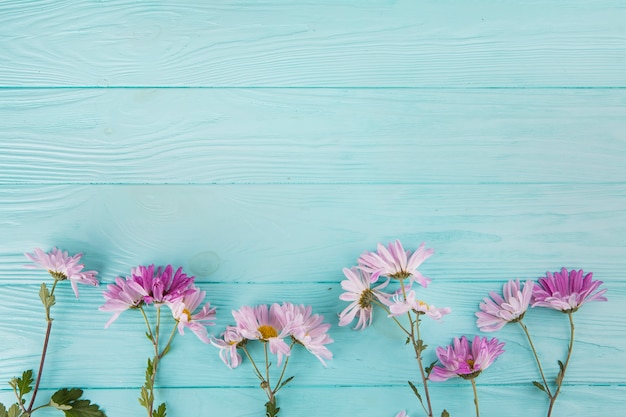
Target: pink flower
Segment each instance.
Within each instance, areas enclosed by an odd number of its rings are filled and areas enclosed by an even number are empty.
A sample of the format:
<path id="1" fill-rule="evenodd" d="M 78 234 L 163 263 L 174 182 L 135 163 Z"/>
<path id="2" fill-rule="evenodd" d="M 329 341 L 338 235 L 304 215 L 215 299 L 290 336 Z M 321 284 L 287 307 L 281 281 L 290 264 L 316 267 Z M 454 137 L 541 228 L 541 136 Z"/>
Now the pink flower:
<path id="1" fill-rule="evenodd" d="M 196 291 L 193 287 L 194 277 L 188 275 L 182 271 L 182 267 L 180 267 L 174 272 L 172 265 L 167 265 L 163 270 L 159 267 L 152 282 L 152 298 L 154 303 L 172 303 L 188 295 L 194 294 Z"/>
<path id="2" fill-rule="evenodd" d="M 532 306 L 546 307 L 555 309 L 567 313 L 576 312 L 585 302 L 592 301 L 607 301 L 603 294 L 608 290 L 604 289 L 596 291 L 603 282 L 596 280 L 592 280 L 593 273 L 588 273 L 583 277 L 583 270 L 573 270 L 568 272 L 567 268 L 562 268 L 560 272 L 551 273 L 547 271 L 547 276 L 539 279 L 539 284 L 533 289 L 533 302 Z"/>
<path id="3" fill-rule="evenodd" d="M 232 326 L 227 326 L 226 331 L 221 335 L 222 339 L 211 338 L 211 343 L 220 349 L 219 355 L 222 360 L 229 368 L 233 369 L 240 365 L 242 361 L 242 357 L 237 351 L 240 344 L 245 343 L 245 340 L 236 327 Z"/>
<path id="4" fill-rule="evenodd" d="M 330 324 L 323 323 L 323 316 L 317 314 L 313 315 L 311 306 L 295 305 L 287 302 L 282 304 L 281 313 L 278 318 L 284 328 L 291 328 L 291 336 L 297 343 L 303 346 L 320 360 L 325 367 L 326 365 L 324 359 L 332 359 L 333 355 L 325 345 L 334 342 L 327 333 L 330 327 Z"/>
<path id="5" fill-rule="evenodd" d="M 280 366 L 283 356 L 289 356 L 291 351 L 290 346 L 283 340 L 291 335 L 291 329 L 288 327 L 284 327 L 278 317 L 281 313 L 281 306 L 275 303 L 268 310 L 268 306 L 263 304 L 255 307 L 243 306 L 237 311 L 233 311 L 232 314 L 237 323 L 237 328 L 239 332 L 245 339 L 252 340 L 260 340 L 269 344 L 270 352 L 278 357 L 277 365 Z"/>
<path id="6" fill-rule="evenodd" d="M 516 322 L 522 319 L 529 305 L 533 291 L 534 286 L 534 282 L 530 280 L 526 281 L 522 290 L 520 290 L 520 280 L 511 280 L 503 285 L 503 297 L 495 292 L 489 292 L 490 298 L 484 298 L 484 302 L 480 304 L 480 311 L 475 313 L 477 320 L 477 325 L 482 332 L 493 332 L 498 330 L 503 327 L 506 323 Z"/>
<path id="7" fill-rule="evenodd" d="M 431 249 L 424 249 L 424 244 L 423 242 L 415 252 L 405 251 L 400 241 L 396 240 L 397 241 L 389 243 L 386 249 L 380 242 L 377 247 L 377 252 L 366 252 L 358 259 L 359 268 L 371 274 L 372 282 L 378 281 L 379 275 L 401 280 L 406 278 L 410 279 L 409 283 L 416 282 L 425 287 L 431 282 L 431 279 L 422 275 L 417 269 L 420 265 L 435 252 Z"/>
<path id="8" fill-rule="evenodd" d="M 98 310 L 114 312 L 114 314 L 105 325 L 107 329 L 119 316 L 123 312 L 129 309 L 137 308 L 141 306 L 145 297 L 148 295 L 147 290 L 129 276 L 125 281 L 122 277 L 117 277 L 115 283 L 107 285 L 107 290 L 102 294 L 106 300 L 105 304 L 100 307 Z"/>
<path id="9" fill-rule="evenodd" d="M 379 291 L 388 285 L 388 280 L 374 288 L 371 288 L 372 281 L 368 273 L 362 270 L 355 268 L 344 268 L 343 271 L 348 280 L 341 281 L 342 288 L 347 291 L 339 296 L 342 301 L 349 301 L 352 303 L 340 313 L 339 326 L 345 326 L 351 323 L 358 316 L 358 322 L 354 329 L 363 329 L 372 324 L 373 311 L 373 307 L 372 303 L 377 299 L 386 305 L 389 294 Z"/>
<path id="10" fill-rule="evenodd" d="M 449 314 L 451 311 L 449 307 L 441 308 L 437 308 L 433 305 L 430 305 L 416 298 L 416 294 L 414 290 L 410 290 L 406 295 L 406 299 L 401 293 L 394 296 L 390 305 L 389 303 L 390 316 L 399 316 L 405 314 L 409 311 L 414 311 L 417 315 L 424 314 L 435 320 L 441 319 L 445 314 Z"/>
<path id="11" fill-rule="evenodd" d="M 434 366 L 430 375 L 429 379 L 433 381 L 444 381 L 450 378 L 458 376 L 464 379 L 473 379 L 490 366 L 495 360 L 499 356 L 505 351 L 501 350 L 505 343 L 501 343 L 495 338 L 489 340 L 475 336 L 471 346 L 464 335 L 461 339 L 455 338 L 452 345 L 444 347 L 437 347 L 436 354 L 441 365 Z"/>
<path id="12" fill-rule="evenodd" d="M 410 417 L 405 413 L 407 412 L 403 410 L 399 412 L 398 413 L 395 417 Z"/>
<path id="13" fill-rule="evenodd" d="M 200 311 L 194 314 L 193 313 L 205 298 L 206 292 L 195 288 L 194 291 L 185 295 L 180 299 L 169 305 L 173 316 L 178 323 L 177 327 L 182 336 L 184 333 L 184 328 L 189 328 L 199 339 L 205 343 L 211 343 L 205 326 L 215 325 L 210 320 L 215 320 L 215 308 L 210 308 L 210 303 L 208 302 L 204 305 Z"/>
<path id="14" fill-rule="evenodd" d="M 35 265 L 25 265 L 26 268 L 35 269 L 46 269 L 55 280 L 58 281 L 69 279 L 73 290 L 76 296 L 79 297 L 77 283 L 79 283 L 93 286 L 97 286 L 99 283 L 96 277 L 97 271 L 83 271 L 84 265 L 78 263 L 82 256 L 82 252 L 73 256 L 69 256 L 67 251 L 62 251 L 54 246 L 51 251 L 47 253 L 43 252 L 40 248 L 36 248 L 33 254 L 25 253 L 25 256 L 35 263 Z"/>

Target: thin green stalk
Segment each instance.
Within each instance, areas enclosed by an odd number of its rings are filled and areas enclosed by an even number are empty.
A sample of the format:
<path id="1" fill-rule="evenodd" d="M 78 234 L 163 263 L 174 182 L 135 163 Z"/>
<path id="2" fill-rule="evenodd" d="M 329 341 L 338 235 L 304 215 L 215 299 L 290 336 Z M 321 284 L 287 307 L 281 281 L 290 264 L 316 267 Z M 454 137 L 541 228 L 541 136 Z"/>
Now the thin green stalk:
<path id="1" fill-rule="evenodd" d="M 242 349 L 253 366 L 258 378 L 263 382 L 261 383 L 265 382 L 265 380 L 262 375 L 260 371 L 255 362 L 249 353 L 246 347 L 244 346 Z"/>
<path id="2" fill-rule="evenodd" d="M 575 334 L 575 328 L 573 320 L 573 314 L 571 311 L 567 313 L 568 315 L 570 326 L 570 340 L 566 360 L 563 366 L 559 371 L 557 378 L 557 386 L 556 390 L 554 394 L 551 398 L 549 407 L 547 417 L 550 417 L 555 403 L 558 396 L 560 392 L 567 368 L 573 351 L 573 347 Z"/>
<path id="3" fill-rule="evenodd" d="M 534 356 L 545 388 L 547 394 L 550 399 L 552 399 L 552 394 L 549 387 L 546 379 L 536 350 L 533 343 L 528 329 L 522 321 L 523 320 L 519 320 L 518 322 L 524 332 L 526 336 Z"/>
<path id="4" fill-rule="evenodd" d="M 427 383 L 428 379 L 423 366 L 420 348 L 418 346 L 414 335 L 412 332 L 411 337 L 411 341 L 414 347 L 419 368 L 422 379 L 425 395 L 427 402 L 428 409 L 427 411 L 428 417 L 433 417 L 432 406 Z M 412 315 L 408 312 L 409 319 L 411 323 L 412 329 L 414 328 L 417 334 L 417 340 L 421 340 L 419 326 L 419 318 L 418 316 L 415 322 L 415 326 L 413 327 Z"/>
<path id="5" fill-rule="evenodd" d="M 477 391 L 476 387 L 475 378 L 472 378 L 471 381 L 472 386 L 474 395 L 474 401 L 476 413 L 476 417 L 480 417 L 479 407 Z"/>
<path id="6" fill-rule="evenodd" d="M 283 379 L 290 357 L 291 356 L 287 356 L 280 375 L 273 392 L 275 394 L 279 391 L 281 387 L 280 385 Z M 290 350 L 291 350 L 295 343 L 293 340 L 290 346 Z"/>
<path id="7" fill-rule="evenodd" d="M 397 320 L 395 316 L 392 316 L 387 306 L 376 300 L 372 302 L 377 305 L 383 309 L 387 314 L 390 318 L 392 318 L 399 327 L 404 331 L 409 337 L 411 333 Z"/>
<path id="8" fill-rule="evenodd" d="M 159 355 L 159 359 L 163 358 L 169 351 L 171 344 L 176 333 L 177 327 L 177 323 L 175 323 L 167 343 Z"/>
<path id="9" fill-rule="evenodd" d="M 270 364 L 269 365 L 268 347 L 268 343 L 270 342 L 265 342 L 263 343 L 264 349 L 265 361 L 266 375 L 267 389 L 266 391 L 268 395 L 269 401 L 273 401 L 274 396 L 272 390 L 271 391 L 270 374 L 269 370 Z"/>

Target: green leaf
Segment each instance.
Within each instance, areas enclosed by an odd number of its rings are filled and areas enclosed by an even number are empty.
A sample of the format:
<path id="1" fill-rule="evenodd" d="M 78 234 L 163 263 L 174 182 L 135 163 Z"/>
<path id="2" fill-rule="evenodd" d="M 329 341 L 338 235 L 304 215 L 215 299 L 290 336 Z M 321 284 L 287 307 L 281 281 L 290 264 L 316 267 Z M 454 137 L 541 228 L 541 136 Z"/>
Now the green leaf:
<path id="1" fill-rule="evenodd" d="M 81 389 L 75 388 L 70 389 L 64 388 L 57 391 L 51 396 L 50 405 L 56 409 L 64 411 L 72 409 L 73 402 L 77 400 L 82 396 L 83 392 Z"/>
<path id="2" fill-rule="evenodd" d="M 93 404 L 88 400 L 77 400 L 72 402 L 71 406 L 72 408 L 68 410 L 63 410 L 66 417 L 106 417 L 106 414 L 101 410 L 97 404 Z"/>
<path id="3" fill-rule="evenodd" d="M 409 344 L 411 341 L 410 337 L 407 337 L 405 343 L 405 345 Z"/>
<path id="4" fill-rule="evenodd" d="M 447 410 L 444 409 L 442 412 L 441 417 L 450 417 L 450 415 L 447 411 Z"/>
<path id="5" fill-rule="evenodd" d="M 409 385 L 420 402 L 421 403 L 423 404 L 423 401 L 421 396 L 418 391 L 417 387 L 410 381 L 407 381 Z"/>
<path id="6" fill-rule="evenodd" d="M 8 417 L 16 417 L 20 416 L 21 412 L 19 405 L 16 403 L 9 408 L 8 413 L 7 412 Z"/>
<path id="7" fill-rule="evenodd" d="M 5 404 L 0 403 L 0 417 L 7 417 L 7 411 L 5 406 L 3 405 Z"/>
<path id="8" fill-rule="evenodd" d="M 138 400 L 139 400 L 140 405 L 147 409 L 148 409 L 149 404 L 153 401 L 150 400 L 150 395 L 147 390 L 145 386 L 141 386 L 141 394 Z"/>
<path id="9" fill-rule="evenodd" d="M 556 378 L 556 382 L 557 386 L 561 386 L 561 385 L 563 381 L 565 371 L 565 367 L 563 363 L 559 360 L 558 361 L 559 368 L 560 368 Z"/>
<path id="10" fill-rule="evenodd" d="M 166 417 L 166 407 L 165 403 L 161 403 L 158 408 L 157 410 L 153 410 L 153 417 Z"/>
<path id="11" fill-rule="evenodd" d="M 420 353 L 424 351 L 427 347 L 427 345 L 425 345 L 422 339 L 418 339 L 416 342 L 416 347 L 417 349 Z"/>
<path id="12" fill-rule="evenodd" d="M 10 386 L 18 391 L 18 394 L 21 400 L 24 395 L 25 395 L 32 391 L 32 383 L 34 382 L 33 375 L 33 370 L 24 371 L 21 378 L 19 377 L 13 378 L 9 383 Z"/>
<path id="13" fill-rule="evenodd" d="M 434 367 L 438 361 L 436 360 L 435 359 L 430 365 L 425 368 L 425 371 L 428 377 L 430 375 Z"/>
<path id="14" fill-rule="evenodd" d="M 292 376 L 288 378 L 281 383 L 277 390 L 283 387 L 293 380 L 294 378 L 294 376 Z"/>
<path id="15" fill-rule="evenodd" d="M 47 311 L 54 305 L 55 305 L 55 296 L 50 294 L 50 293 L 45 283 L 42 283 L 41 286 L 39 294 L 41 300 L 43 304 Z"/>
<path id="16" fill-rule="evenodd" d="M 547 393 L 547 392 L 544 386 L 540 382 L 536 381 L 532 381 L 533 385 L 542 391 Z"/>
<path id="17" fill-rule="evenodd" d="M 266 411 L 266 417 L 275 417 L 279 414 L 280 408 L 276 406 L 276 402 L 271 402 L 269 401 L 265 403 Z"/>

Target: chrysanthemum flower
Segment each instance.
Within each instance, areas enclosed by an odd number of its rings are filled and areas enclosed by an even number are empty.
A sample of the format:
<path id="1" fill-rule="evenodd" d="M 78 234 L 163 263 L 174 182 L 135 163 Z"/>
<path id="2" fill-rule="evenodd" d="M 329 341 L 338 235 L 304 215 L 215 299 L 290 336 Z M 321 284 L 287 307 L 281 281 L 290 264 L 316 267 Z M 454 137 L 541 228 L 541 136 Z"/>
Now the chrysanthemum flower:
<path id="1" fill-rule="evenodd" d="M 375 288 L 371 288 L 372 281 L 369 274 L 365 271 L 355 268 L 344 268 L 343 272 L 347 279 L 340 282 L 342 287 L 346 292 L 341 294 L 339 298 L 344 301 L 349 301 L 352 303 L 342 311 L 339 316 L 339 326 L 345 326 L 351 323 L 358 316 L 358 321 L 354 329 L 363 329 L 371 325 L 373 316 L 373 307 L 372 303 L 377 300 L 386 304 L 389 294 L 379 291 L 388 285 L 388 280 L 382 283 Z"/>
<path id="2" fill-rule="evenodd" d="M 409 283 L 416 282 L 425 287 L 431 282 L 431 279 L 422 275 L 417 269 L 420 265 L 435 252 L 431 249 L 424 249 L 424 244 L 423 242 L 415 252 L 405 251 L 400 241 L 396 240 L 397 241 L 389 243 L 386 249 L 380 242 L 377 247 L 377 252 L 365 252 L 358 260 L 359 268 L 371 274 L 371 278 L 372 282 L 377 281 L 380 276 L 383 276 L 400 280 L 409 278 Z"/>
<path id="3" fill-rule="evenodd" d="M 475 336 L 471 346 L 464 335 L 461 339 L 455 338 L 452 345 L 436 348 L 436 354 L 441 365 L 434 366 L 430 375 L 429 379 L 433 381 L 444 381 L 450 378 L 458 376 L 464 379 L 473 379 L 490 366 L 495 360 L 499 356 L 504 352 L 502 348 L 505 344 L 500 342 L 495 338 L 489 340 Z"/>
<path id="4" fill-rule="evenodd" d="M 533 302 L 532 306 L 546 307 L 555 309 L 567 313 L 576 312 L 585 302 L 592 301 L 607 301 L 603 294 L 608 290 L 604 289 L 596 291 L 603 282 L 601 281 L 592 279 L 593 273 L 588 273 L 583 278 L 583 270 L 573 270 L 568 272 L 567 268 L 562 268 L 560 272 L 551 273 L 547 271 L 547 276 L 539 279 L 539 283 L 533 290 Z"/>
<path id="5" fill-rule="evenodd" d="M 193 313 L 196 309 L 204 300 L 206 292 L 195 288 L 192 293 L 188 293 L 174 303 L 168 304 L 172 312 L 173 316 L 178 323 L 177 327 L 180 334 L 184 334 L 184 328 L 189 328 L 202 341 L 208 344 L 210 341 L 206 327 L 215 324 L 210 321 L 215 320 L 215 308 L 211 308 L 208 301 L 198 313 Z"/>
<path id="6" fill-rule="evenodd" d="M 264 304 L 255 307 L 243 306 L 239 310 L 231 312 L 237 323 L 237 329 L 243 337 L 249 340 L 260 340 L 268 343 L 271 353 L 277 355 L 277 365 L 280 366 L 283 356 L 289 356 L 291 351 L 284 339 L 290 336 L 291 328 L 283 326 L 278 317 L 281 313 L 281 305 L 274 303 L 268 310 L 268 306 Z"/>
<path id="7" fill-rule="evenodd" d="M 476 312 L 477 321 L 477 325 L 482 332 L 493 332 L 498 330 L 503 327 L 506 323 L 516 322 L 522 319 L 529 305 L 532 296 L 534 285 L 532 280 L 525 281 L 523 290 L 520 289 L 520 280 L 511 280 L 503 285 L 503 291 L 502 296 L 495 292 L 489 292 L 490 298 L 486 297 L 479 307 L 481 311 Z"/>
<path id="8" fill-rule="evenodd" d="M 409 311 L 412 311 L 419 315 L 424 314 L 435 320 L 441 319 L 445 314 L 449 314 L 452 310 L 448 307 L 442 308 L 437 308 L 433 305 L 430 305 L 423 301 L 417 299 L 416 294 L 414 290 L 411 290 L 406 293 L 406 299 L 401 293 L 394 295 L 388 307 L 390 312 L 390 316 L 399 316 L 405 314 Z"/>
<path id="9" fill-rule="evenodd" d="M 197 293 L 193 287 L 194 277 L 190 276 L 183 272 L 182 267 L 180 267 L 174 272 L 172 265 L 168 265 L 163 269 L 159 267 L 152 281 L 152 302 L 159 304 L 162 303 L 172 303 L 183 297 Z"/>
<path id="10" fill-rule="evenodd" d="M 211 343 L 215 346 L 220 349 L 219 355 L 222 360 L 229 368 L 233 369 L 240 365 L 242 361 L 242 357 L 237 350 L 241 343 L 245 343 L 245 339 L 239 332 L 237 327 L 233 326 L 227 326 L 226 331 L 221 335 L 222 339 L 212 338 Z"/>
<path id="11" fill-rule="evenodd" d="M 117 277 L 115 283 L 107 285 L 107 290 L 102 294 L 106 300 L 105 304 L 98 309 L 104 311 L 115 312 L 104 327 L 107 328 L 118 318 L 121 313 L 127 310 L 141 306 L 144 300 L 148 295 L 147 291 L 138 283 L 130 277 L 125 278 Z"/>
<path id="12" fill-rule="evenodd" d="M 43 252 L 40 248 L 36 248 L 33 254 L 25 253 L 25 256 L 35 263 L 35 265 L 25 265 L 26 268 L 35 269 L 46 269 L 56 281 L 69 280 L 76 297 L 79 297 L 77 283 L 79 283 L 93 286 L 97 286 L 99 283 L 96 277 L 97 271 L 83 271 L 84 265 L 79 263 L 82 253 L 70 257 L 67 251 L 62 251 L 54 246 L 51 251 L 47 253 Z"/>
<path id="13" fill-rule="evenodd" d="M 297 343 L 303 346 L 320 360 L 325 367 L 326 365 L 324 359 L 332 359 L 333 355 L 325 345 L 334 342 L 327 333 L 331 325 L 323 322 L 324 317 L 318 314 L 312 315 L 312 306 L 296 305 L 286 302 L 282 306 L 279 317 L 283 328 L 291 328 L 291 336 Z"/>

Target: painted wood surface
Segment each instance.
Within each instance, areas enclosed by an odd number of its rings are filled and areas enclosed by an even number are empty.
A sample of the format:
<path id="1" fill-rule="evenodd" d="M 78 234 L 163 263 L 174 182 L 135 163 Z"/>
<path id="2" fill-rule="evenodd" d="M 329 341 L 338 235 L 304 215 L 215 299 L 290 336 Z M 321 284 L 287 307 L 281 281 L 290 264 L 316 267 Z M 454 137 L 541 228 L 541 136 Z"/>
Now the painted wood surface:
<path id="1" fill-rule="evenodd" d="M 420 379 L 402 334 L 380 313 L 371 328 L 359 332 L 337 326 L 343 267 L 353 266 L 361 252 L 397 238 L 413 248 L 423 241 L 437 252 L 421 269 L 434 280 L 423 296 L 436 306 L 450 306 L 454 312 L 441 323 L 426 322 L 427 359 L 434 359 L 434 346 L 449 343 L 453 336 L 478 334 L 473 314 L 482 298 L 511 278 L 533 279 L 564 266 L 592 271 L 607 287 L 609 302 L 585 305 L 575 316 L 577 338 L 572 363 L 554 416 L 623 414 L 626 352 L 626 8 L 622 1 L 525 1 L 512 4 L 493 1 L 281 1 L 25 1 L 11 0 L 0 2 L 0 402 L 10 402 L 12 392 L 1 382 L 37 364 L 46 323 L 36 292 L 46 273 L 23 269 L 25 251 L 57 245 L 73 252 L 84 251 L 86 267 L 98 270 L 104 285 L 141 263 L 174 264 L 193 274 L 218 310 L 216 334 L 232 321 L 229 311 L 242 305 L 287 301 L 310 304 L 332 324 L 334 360 L 325 368 L 303 351 L 296 352 L 290 366 L 296 378 L 279 398 L 285 416 L 391 416 L 403 408 L 413 417 L 423 414 L 405 381 Z M 128 311 L 106 331 L 101 288 L 81 287 L 78 300 L 67 286 L 59 289 L 52 340 L 42 383 L 46 394 L 61 386 L 80 386 L 113 417 L 142 416 L 137 400 L 149 347 L 140 318 Z M 159 397 L 168 402 L 169 416 L 262 416 L 263 395 L 250 368 L 228 370 L 215 351 L 189 332 L 176 340 L 157 380 Z M 483 416 L 545 416 L 546 400 L 529 382 L 537 377 L 523 334 L 511 324 L 497 334 L 506 344 L 506 352 L 478 381 Z M 567 350 L 567 319 L 560 313 L 531 309 L 526 319 L 550 376 Z M 437 409 L 447 407 L 453 417 L 473 414 L 471 386 L 461 379 L 431 385 Z"/>

